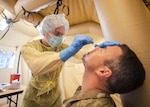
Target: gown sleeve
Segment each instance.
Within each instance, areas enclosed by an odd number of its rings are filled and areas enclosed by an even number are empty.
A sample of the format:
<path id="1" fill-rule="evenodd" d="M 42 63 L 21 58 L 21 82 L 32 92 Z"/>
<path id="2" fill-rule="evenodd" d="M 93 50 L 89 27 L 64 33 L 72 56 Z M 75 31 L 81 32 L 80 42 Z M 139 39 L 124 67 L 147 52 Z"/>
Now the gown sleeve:
<path id="1" fill-rule="evenodd" d="M 24 59 L 34 75 L 39 75 L 44 74 L 48 72 L 52 72 L 53 71 L 63 64 L 63 63 L 60 58 L 59 54 L 60 50 L 61 50 L 67 47 L 67 46 L 62 47 L 56 51 L 57 50 L 51 49 L 49 50 L 45 48 L 43 50 L 43 47 L 42 47 L 40 42 L 31 42 L 24 45 L 23 46 L 21 50 L 21 53 Z"/>

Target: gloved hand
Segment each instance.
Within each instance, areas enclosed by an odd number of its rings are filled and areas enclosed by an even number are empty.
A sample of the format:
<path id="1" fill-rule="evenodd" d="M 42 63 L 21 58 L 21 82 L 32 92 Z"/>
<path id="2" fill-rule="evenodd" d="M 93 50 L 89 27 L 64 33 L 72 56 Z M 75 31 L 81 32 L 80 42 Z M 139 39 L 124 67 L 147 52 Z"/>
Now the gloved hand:
<path id="1" fill-rule="evenodd" d="M 101 48 L 105 48 L 107 46 L 117 46 L 122 45 L 118 42 L 110 41 L 106 41 L 100 44 L 96 44 L 95 47 L 98 46 Z"/>
<path id="2" fill-rule="evenodd" d="M 81 34 L 77 34 L 74 39 L 72 43 L 69 47 L 65 49 L 60 52 L 60 57 L 63 62 L 64 62 L 79 51 L 84 45 L 92 43 L 93 45 L 93 39 L 91 37 Z"/>

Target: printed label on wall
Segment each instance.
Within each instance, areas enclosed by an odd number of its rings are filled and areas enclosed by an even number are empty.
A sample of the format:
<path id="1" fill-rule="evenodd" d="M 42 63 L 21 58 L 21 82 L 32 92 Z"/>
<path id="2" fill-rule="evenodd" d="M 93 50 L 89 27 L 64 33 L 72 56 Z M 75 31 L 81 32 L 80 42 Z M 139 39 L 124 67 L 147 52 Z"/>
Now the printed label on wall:
<path id="1" fill-rule="evenodd" d="M 15 53 L 16 52 L 9 52 L 0 50 L 0 68 L 13 68 L 14 67 Z"/>

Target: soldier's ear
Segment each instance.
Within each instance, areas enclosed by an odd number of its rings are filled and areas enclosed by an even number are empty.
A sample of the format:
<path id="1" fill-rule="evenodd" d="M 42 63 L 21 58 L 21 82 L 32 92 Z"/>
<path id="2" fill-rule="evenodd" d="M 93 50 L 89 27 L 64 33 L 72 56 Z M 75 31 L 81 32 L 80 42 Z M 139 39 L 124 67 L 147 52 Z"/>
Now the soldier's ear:
<path id="1" fill-rule="evenodd" d="M 111 76 L 112 75 L 112 71 L 106 66 L 99 68 L 96 72 L 96 74 L 102 77 L 106 77 L 106 78 Z"/>

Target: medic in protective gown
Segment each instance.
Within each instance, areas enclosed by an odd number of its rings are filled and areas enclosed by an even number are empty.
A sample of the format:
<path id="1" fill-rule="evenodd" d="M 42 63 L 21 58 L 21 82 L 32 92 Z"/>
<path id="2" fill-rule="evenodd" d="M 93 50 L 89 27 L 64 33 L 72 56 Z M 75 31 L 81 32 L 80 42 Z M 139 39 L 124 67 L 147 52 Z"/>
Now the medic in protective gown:
<path id="1" fill-rule="evenodd" d="M 63 14 L 59 14 L 57 15 L 51 15 L 47 16 L 44 18 L 39 26 L 41 34 L 44 35 L 43 39 L 30 42 L 24 45 L 21 50 L 22 55 L 28 66 L 31 70 L 32 71 L 32 75 L 31 79 L 26 88 L 23 95 L 23 100 L 21 106 L 22 107 L 62 107 L 61 94 L 61 93 L 58 80 L 61 69 L 64 62 L 79 51 L 84 45 L 88 44 L 93 43 L 93 39 L 88 36 L 81 34 L 76 35 L 73 41 L 70 46 L 68 46 L 62 43 L 62 39 L 64 34 L 68 31 L 69 27 L 69 23 L 68 22 Z"/>

